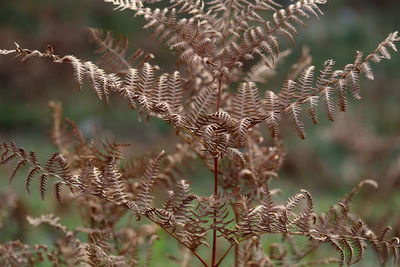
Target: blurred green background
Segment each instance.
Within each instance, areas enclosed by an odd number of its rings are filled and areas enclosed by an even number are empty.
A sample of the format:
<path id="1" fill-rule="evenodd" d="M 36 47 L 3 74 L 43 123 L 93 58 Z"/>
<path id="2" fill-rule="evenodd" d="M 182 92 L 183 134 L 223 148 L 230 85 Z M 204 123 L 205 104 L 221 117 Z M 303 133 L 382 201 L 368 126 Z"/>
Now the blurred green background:
<path id="1" fill-rule="evenodd" d="M 400 235 L 400 56 L 395 53 L 393 59 L 373 66 L 376 78 L 373 82 L 361 80 L 363 91 L 361 101 L 351 101 L 348 113 L 338 115 L 335 123 L 329 123 L 321 113 L 321 126 L 307 125 L 308 137 L 304 142 L 298 139 L 292 131 L 284 127 L 283 132 L 288 154 L 279 179 L 273 181 L 272 188 L 281 188 L 283 192 L 282 199 L 304 188 L 310 191 L 314 196 L 318 211 L 323 211 L 336 201 L 362 179 L 375 179 L 380 185 L 378 190 L 365 189 L 354 204 L 354 208 L 375 230 L 386 224 L 393 226 L 396 235 Z M 171 147 L 174 131 L 161 121 L 140 122 L 136 112 L 132 112 L 124 102 L 115 97 L 109 106 L 99 101 L 93 92 L 87 88 L 79 93 L 72 78 L 72 71 L 69 66 L 51 64 L 39 59 L 33 59 L 21 64 L 19 60 L 3 56 L 0 60 L 0 141 L 14 140 L 25 149 L 37 151 L 44 158 L 56 150 L 47 137 L 51 122 L 51 113 L 46 103 L 51 100 L 62 100 L 66 117 L 76 122 L 86 135 L 91 136 L 94 131 L 121 143 L 132 143 L 136 153 L 143 154 Z M 12 49 L 14 41 L 27 48 L 43 49 L 50 43 L 60 55 L 72 54 L 85 60 L 96 60 L 97 56 L 93 52 L 94 46 L 89 43 L 86 27 L 100 28 L 130 37 L 130 51 L 140 48 L 155 55 L 155 62 L 165 71 L 176 66 L 169 49 L 160 46 L 150 38 L 150 31 L 140 29 L 144 21 L 140 18 L 134 18 L 129 11 L 113 11 L 112 5 L 96 0 L 65 1 L 59 0 L 15 0 L 2 2 L 0 10 L 0 48 Z M 289 66 L 300 56 L 302 46 L 310 47 L 314 65 L 318 67 L 327 59 L 334 59 L 339 67 L 351 63 L 357 50 L 367 53 L 373 50 L 389 33 L 400 29 L 400 0 L 332 0 L 323 9 L 325 16 L 309 20 L 305 29 L 300 29 L 295 48 L 285 41 L 282 50 L 289 47 L 294 51 L 280 69 L 282 73 L 264 87 L 274 91 L 281 85 Z M 61 207 L 49 196 L 45 202 L 41 201 L 36 191 L 31 197 L 24 193 L 23 179 L 8 186 L 9 169 L 0 168 L 0 192 L 15 191 L 18 200 L 15 212 L 4 218 L 0 230 L 0 242 L 17 239 L 30 243 L 51 243 L 53 233 L 43 226 L 36 229 L 25 222 L 26 214 L 38 215 L 55 211 L 56 216 L 63 214 L 62 221 L 71 227 L 79 224 L 73 206 Z M 195 191 L 205 193 L 213 181 L 204 179 L 208 174 L 202 165 L 199 170 L 192 172 L 190 178 L 194 179 Z M 165 252 L 170 250 L 165 240 L 156 244 L 155 260 Z M 378 263 L 371 259 L 363 264 L 374 266 Z M 5 200 L 0 198 L 0 207 Z"/>

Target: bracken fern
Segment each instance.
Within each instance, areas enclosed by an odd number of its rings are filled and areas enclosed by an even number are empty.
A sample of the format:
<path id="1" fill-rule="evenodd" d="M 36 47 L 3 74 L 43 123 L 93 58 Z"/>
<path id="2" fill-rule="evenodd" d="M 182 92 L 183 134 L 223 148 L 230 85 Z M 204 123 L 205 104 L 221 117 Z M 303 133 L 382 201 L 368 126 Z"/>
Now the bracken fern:
<path id="1" fill-rule="evenodd" d="M 163 8 L 155 7 L 160 0 L 104 0 L 113 4 L 116 10 L 127 10 L 147 21 L 143 28 L 152 30 L 154 38 L 171 49 L 179 62 L 178 69 L 163 73 L 152 63 L 154 56 L 139 49 L 127 57 L 128 42 L 126 37 L 114 38 L 112 33 L 90 28 L 89 33 L 101 56 L 97 64 L 71 55 L 57 55 L 51 45 L 44 51 L 26 49 L 17 44 L 15 48 L 0 50 L 0 55 L 12 55 L 25 61 L 35 56 L 56 63 L 67 63 L 72 66 L 75 79 L 80 89 L 87 82 L 100 99 L 109 103 L 110 96 L 121 96 L 133 110 L 137 108 L 144 116 L 161 118 L 174 128 L 180 139 L 175 152 L 168 155 L 163 151 L 149 160 L 141 158 L 123 160 L 123 149 L 126 145 L 106 141 L 101 143 L 86 139 L 74 123 L 63 118 L 61 104 L 56 102 L 49 103 L 54 113 L 51 139 L 58 149 L 45 163 L 40 163 L 35 152 L 29 152 L 10 141 L 0 145 L 0 165 L 16 162 L 10 181 L 26 166 L 30 167 L 26 174 L 26 188 L 29 193 L 32 179 L 39 179 L 41 197 L 44 198 L 49 184 L 53 185 L 58 201 L 77 201 L 88 225 L 69 230 L 59 223 L 59 218 L 49 215 L 28 219 L 32 225 L 48 224 L 64 233 L 53 250 L 43 246 L 29 246 L 14 240 L 0 246 L 0 264 L 8 266 L 32 265 L 46 258 L 56 266 L 64 265 L 115 266 L 135 266 L 139 264 L 138 247 L 146 250 L 144 257 L 146 265 L 150 264 L 152 243 L 156 240 L 154 225 L 158 225 L 181 245 L 183 257 L 171 257 L 182 266 L 189 266 L 188 259 L 191 253 L 204 266 L 223 266 L 227 255 L 234 249 L 234 266 L 298 266 L 332 264 L 349 265 L 362 261 L 367 245 L 372 246 L 382 264 L 391 258 L 398 264 L 400 238 L 389 236 L 389 226 L 377 234 L 360 218 L 350 211 L 350 204 L 355 194 L 365 185 L 377 187 L 376 181 L 363 180 L 347 195 L 322 214 L 315 213 L 312 195 L 306 190 L 302 190 L 280 205 L 273 200 L 278 191 L 269 189 L 268 182 L 276 177 L 286 154 L 280 132 L 281 117 L 286 114 L 300 138 L 307 138 L 302 113 L 307 113 L 313 123 L 318 124 L 320 105 L 329 120 L 334 121 L 336 107 L 343 112 L 347 110 L 349 94 L 358 101 L 361 97 L 360 80 L 362 76 L 372 81 L 374 77 L 370 64 L 391 58 L 391 51 L 400 39 L 397 32 L 391 33 L 370 54 L 356 53 L 354 61 L 338 69 L 334 60 L 327 60 L 320 69 L 310 65 L 310 56 L 305 49 L 299 62 L 292 67 L 280 90 L 258 90 L 259 86 L 268 82 L 267 77 L 276 74 L 276 67 L 290 52 L 281 50 L 281 36 L 294 44 L 298 27 L 306 25 L 306 20 L 323 14 L 321 9 L 327 0 L 300 0 L 287 6 L 272 1 L 220 0 L 206 1 L 177 0 L 163 1 Z M 190 182 L 180 179 L 177 171 L 181 165 L 197 158 L 202 159 L 214 175 L 214 189 L 210 196 L 201 196 L 191 193 Z M 306 256 L 323 244 L 328 244 L 339 253 L 337 258 L 325 258 L 306 262 Z M 132 214 L 138 219 L 145 217 L 151 222 L 138 228 L 115 226 L 125 214 Z M 271 245 L 269 251 L 262 248 L 261 235 L 282 234 L 282 242 Z M 266 124 L 273 144 L 266 147 L 261 129 Z M 226 251 L 217 256 L 217 239 L 229 243 Z M 154 188 L 161 185 L 167 191 L 164 199 L 153 194 Z M 198 251 L 201 246 L 211 247 L 209 255 L 203 255 Z M 88 237 L 86 244 L 76 236 L 84 232 Z M 305 237 L 301 248 L 296 243 L 297 237 Z"/>

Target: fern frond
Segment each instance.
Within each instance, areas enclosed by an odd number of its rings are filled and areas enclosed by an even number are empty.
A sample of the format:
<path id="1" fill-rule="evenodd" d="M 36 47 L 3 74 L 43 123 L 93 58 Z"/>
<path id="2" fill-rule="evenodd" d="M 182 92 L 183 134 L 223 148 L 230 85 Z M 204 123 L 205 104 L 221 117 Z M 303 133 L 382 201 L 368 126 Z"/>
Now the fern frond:
<path id="1" fill-rule="evenodd" d="M 301 109 L 299 105 L 295 102 L 291 104 L 285 109 L 285 112 L 289 114 L 291 120 L 300 138 L 305 139 L 305 131 L 303 123 L 300 120 L 300 113 Z"/>
<path id="2" fill-rule="evenodd" d="M 29 194 L 30 192 L 30 186 L 32 179 L 34 175 L 40 172 L 40 167 L 36 166 L 32 167 L 28 172 L 28 174 L 26 180 L 26 190 Z"/>
<path id="3" fill-rule="evenodd" d="M 22 167 L 26 165 L 29 162 L 25 159 L 21 159 L 17 164 L 15 168 L 10 177 L 10 178 L 9 182 L 11 183 L 13 179 L 16 175 L 19 170 L 23 168 Z"/>
<path id="4" fill-rule="evenodd" d="M 116 9 L 121 10 L 129 9 L 132 10 L 136 10 L 140 9 L 143 5 L 142 1 L 140 0 L 104 0 L 104 2 L 108 2 L 114 4 L 112 5 L 116 5 Z"/>
<path id="5" fill-rule="evenodd" d="M 314 124 L 318 124 L 318 115 L 317 110 L 318 106 L 319 96 L 311 96 L 306 99 L 306 101 L 308 104 L 308 111 Z"/>
<path id="6" fill-rule="evenodd" d="M 289 5 L 286 9 L 277 10 L 273 15 L 273 21 L 269 21 L 263 24 L 265 25 L 265 29 L 260 27 L 248 28 L 243 32 L 242 43 L 238 46 L 241 48 L 234 48 L 239 45 L 232 43 L 229 48 L 230 52 L 228 61 L 231 67 L 239 61 L 252 59 L 254 53 L 260 52 L 273 62 L 277 57 L 279 53 L 279 46 L 276 38 L 276 34 L 283 35 L 289 40 L 294 43 L 294 37 L 297 33 L 296 24 L 304 25 L 305 24 L 302 18 L 309 18 L 311 14 L 318 17 L 318 14 L 323 14 L 318 5 L 326 4 L 327 0 L 300 0 L 293 4 Z"/>
<path id="7" fill-rule="evenodd" d="M 31 225 L 38 226 L 42 224 L 47 224 L 59 230 L 60 230 L 66 234 L 68 233 L 68 228 L 60 223 L 60 218 L 58 217 L 56 217 L 52 214 L 48 214 L 46 215 L 42 215 L 39 217 L 33 218 L 35 217 L 27 216 L 28 223 L 29 222 Z"/>
<path id="8" fill-rule="evenodd" d="M 101 30 L 93 28 L 88 28 L 89 34 L 90 32 L 92 42 L 97 46 L 97 50 L 94 52 L 101 54 L 101 58 L 99 59 L 98 64 L 100 66 L 107 72 L 117 72 L 131 68 L 131 65 L 125 58 L 128 45 L 128 41 L 126 37 L 119 37 L 118 39 L 114 39 L 110 30 L 104 33 Z"/>
<path id="9" fill-rule="evenodd" d="M 145 63 L 142 69 L 141 69 L 139 77 L 138 92 L 142 94 L 147 97 L 149 97 L 151 92 L 153 88 L 152 88 L 154 81 L 154 67 L 148 63 Z"/>
<path id="10" fill-rule="evenodd" d="M 227 152 L 226 152 L 229 157 L 233 160 L 238 162 L 243 165 L 246 163 L 246 160 L 244 155 L 239 150 L 235 148 L 229 147 L 228 149 L 227 147 Z"/>
<path id="11" fill-rule="evenodd" d="M 277 74 L 276 68 L 283 62 L 283 61 L 287 56 L 291 54 L 291 50 L 287 50 L 280 52 L 278 56 L 274 61 L 273 63 L 268 61 L 269 60 L 265 58 L 261 58 L 259 63 L 256 64 L 251 67 L 250 71 L 247 72 L 245 78 L 244 76 L 244 81 L 249 82 L 264 83 L 268 82 L 266 81 Z"/>
<path id="12" fill-rule="evenodd" d="M 64 59 L 65 61 L 70 62 L 74 70 L 74 72 L 75 80 L 77 81 L 79 89 L 82 89 L 84 76 L 86 71 L 86 67 L 85 66 L 81 60 L 71 55 L 68 55 L 64 57 Z"/>
<path id="13" fill-rule="evenodd" d="M 312 65 L 304 71 L 301 78 L 296 82 L 289 80 L 285 81 L 283 87 L 279 93 L 278 98 L 280 105 L 274 112 L 280 115 L 283 111 L 289 114 L 297 132 L 301 138 L 305 138 L 305 130 L 299 116 L 302 109 L 302 104 L 308 104 L 308 111 L 314 124 L 318 122 L 317 114 L 319 98 L 324 105 L 329 120 L 334 121 L 334 109 L 333 92 L 336 91 L 338 100 L 337 103 L 340 111 L 346 111 L 347 107 L 347 92 L 349 89 L 355 99 L 361 99 L 360 93 L 359 74 L 363 73 L 367 78 L 372 79 L 373 75 L 368 61 L 373 59 L 370 55 L 378 53 L 382 49 L 379 47 L 390 47 L 394 46 L 396 42 L 400 40 L 397 36 L 397 32 L 389 35 L 378 47 L 374 52 L 365 58 L 359 51 L 353 64 L 349 64 L 342 70 L 332 70 L 335 63 L 332 59 L 325 62 L 324 67 L 316 81 L 316 85 L 313 87 L 313 78 L 314 68 Z M 272 130 L 271 127 L 276 124 L 276 120 L 272 120 L 271 109 L 261 117 L 266 121 L 272 136 L 276 136 L 276 130 Z M 271 95 L 269 92 L 264 101 L 268 102 Z M 387 57 L 380 56 L 382 59 Z"/>
<path id="14" fill-rule="evenodd" d="M 280 104 L 278 96 L 273 92 L 271 91 L 266 91 L 265 93 L 265 97 L 264 104 L 267 118 L 266 119 L 267 126 L 270 133 L 273 138 L 277 137 L 279 131 L 279 127 L 280 115 L 279 109 Z"/>
<path id="15" fill-rule="evenodd" d="M 258 222 L 261 211 L 261 206 L 253 209 L 249 208 L 249 199 L 241 194 L 237 188 L 233 192 L 235 197 L 234 208 L 237 219 L 237 223 L 236 227 L 238 228 L 238 233 L 240 237 L 252 236 L 256 236 L 259 228 Z"/>
<path id="16" fill-rule="evenodd" d="M 351 90 L 352 95 L 356 100 L 360 100 L 361 98 L 360 94 L 361 92 L 360 84 L 359 79 L 359 71 L 357 70 L 351 70 L 348 76 L 347 77 L 347 82 L 350 92 Z"/>
<path id="17" fill-rule="evenodd" d="M 330 243 L 339 253 L 339 261 L 338 263 L 340 267 L 344 265 L 345 259 L 345 254 L 344 250 L 341 246 L 338 240 L 337 240 L 333 238 L 327 238 L 328 243 Z"/>
<path id="18" fill-rule="evenodd" d="M 258 95 L 258 89 L 253 81 L 246 83 L 242 83 L 239 87 L 237 93 L 232 101 L 232 116 L 238 120 L 242 119 L 246 117 L 253 118 L 257 117 L 260 114 L 261 102 Z"/>
<path id="19" fill-rule="evenodd" d="M 211 85 L 200 92 L 193 101 L 191 106 L 188 112 L 188 118 L 191 122 L 196 123 L 202 114 L 203 115 L 204 115 L 208 113 L 211 107 L 215 106 L 217 93 L 216 87 L 215 85 Z"/>
<path id="20" fill-rule="evenodd" d="M 325 109 L 327 116 L 330 121 L 334 121 L 335 117 L 334 118 L 335 111 L 332 95 L 333 88 L 326 86 L 321 90 L 320 97 L 325 107 Z"/>
<path id="21" fill-rule="evenodd" d="M 188 219 L 189 214 L 189 210 L 192 208 L 192 204 L 193 200 L 197 199 L 196 195 L 189 194 L 190 190 L 190 186 L 187 181 L 183 180 L 181 180 L 177 182 L 177 189 L 174 195 L 174 204 L 173 211 L 176 221 L 177 224 L 184 225 Z"/>
<path id="22" fill-rule="evenodd" d="M 312 93 L 313 89 L 313 80 L 315 67 L 313 66 L 311 66 L 306 69 L 305 69 L 300 78 L 299 78 L 297 83 L 299 87 L 299 97 L 302 98 L 303 98 Z"/>
<path id="23" fill-rule="evenodd" d="M 327 60 L 324 64 L 324 69 L 322 70 L 320 70 L 320 74 L 318 78 L 317 79 L 317 88 L 321 88 L 322 87 L 330 81 L 333 75 L 333 68 L 335 64 L 335 61 L 331 60 Z"/>
<path id="24" fill-rule="evenodd" d="M 347 99 L 346 95 L 347 85 L 347 81 L 344 79 L 339 79 L 337 83 L 336 84 L 336 88 L 335 88 L 337 92 L 338 100 L 339 111 L 345 112 L 347 109 Z"/>
<path id="25" fill-rule="evenodd" d="M 40 194 L 43 201 L 45 198 L 46 189 L 47 185 L 48 174 L 47 173 L 43 173 L 40 177 Z"/>
<path id="26" fill-rule="evenodd" d="M 167 102 L 171 107 L 171 108 L 174 113 L 178 113 L 180 108 L 182 105 L 183 94 L 182 87 L 182 80 L 178 71 L 175 71 L 173 74 L 169 75 L 168 80 L 168 85 L 167 98 Z"/>
<path id="27" fill-rule="evenodd" d="M 125 192 L 125 185 L 121 178 L 122 175 L 117 168 L 116 163 L 114 158 L 109 158 L 106 166 L 104 171 L 103 178 L 104 180 L 102 185 L 103 193 L 107 199 L 119 205 L 123 205 L 127 203 L 127 196 Z"/>
<path id="28" fill-rule="evenodd" d="M 364 257 L 365 252 L 366 248 L 366 244 L 365 243 L 362 239 L 358 238 L 354 238 L 353 241 L 353 246 L 356 248 L 357 252 L 355 259 L 353 260 L 351 264 L 355 264 L 361 261 Z"/>
<path id="29" fill-rule="evenodd" d="M 137 202 L 140 209 L 143 213 L 144 213 L 151 209 L 152 207 L 152 202 L 153 196 L 152 198 L 151 193 L 154 183 L 155 185 L 155 180 L 158 174 L 158 170 L 161 159 L 164 155 L 164 151 L 162 151 L 159 155 L 152 159 L 147 167 L 145 172 L 140 183 L 140 185 L 138 188 Z"/>
<path id="30" fill-rule="evenodd" d="M 202 29 L 202 25 L 192 18 L 177 18 L 177 10 L 174 8 L 167 8 L 161 9 L 157 8 L 153 10 L 149 8 L 140 9 L 136 14 L 138 16 L 143 16 L 148 23 L 143 28 L 154 28 L 154 36 L 157 36 L 161 40 L 166 40 L 167 45 L 172 49 L 177 49 L 180 55 L 179 59 L 190 64 L 205 64 L 206 66 L 213 65 L 212 59 L 215 57 L 215 45 L 210 38 L 210 33 Z"/>
<path id="31" fill-rule="evenodd" d="M 349 241 L 343 238 L 341 238 L 338 242 L 337 244 L 340 245 L 344 252 L 345 257 L 346 265 L 350 266 L 351 265 L 354 253 L 354 250 L 352 246 Z"/>
<path id="32" fill-rule="evenodd" d="M 304 200 L 304 194 L 297 194 L 291 197 L 286 201 L 285 208 L 288 211 L 292 211 L 294 207 L 298 205 L 303 198 Z"/>
<path id="33" fill-rule="evenodd" d="M 11 176 L 10 181 L 11 181 L 24 165 L 31 166 L 26 175 L 26 189 L 29 194 L 30 190 L 30 185 L 33 177 L 38 174 L 40 178 L 39 179 L 40 191 L 42 199 L 44 199 L 46 190 L 47 182 L 49 178 L 55 178 L 72 188 L 74 182 L 72 178 L 71 172 L 65 158 L 60 153 L 53 153 L 42 167 L 35 152 L 28 152 L 22 148 L 17 147 L 15 143 L 11 141 L 10 143 L 6 143 L 0 144 L 0 148 L 1 158 L 0 165 L 7 164 L 18 158 L 19 160 Z"/>
<path id="34" fill-rule="evenodd" d="M 293 101 L 291 100 L 297 97 L 297 94 L 296 89 L 297 85 L 294 81 L 290 80 L 286 80 L 288 81 L 285 81 L 283 86 L 281 90 L 278 95 L 281 106 L 285 108 L 286 107 Z"/>
<path id="35" fill-rule="evenodd" d="M 341 201 L 341 204 L 342 202 L 344 206 L 348 208 L 348 206 L 351 202 L 353 198 L 365 185 L 369 185 L 375 188 L 378 188 L 378 186 L 377 182 L 373 180 L 367 179 L 368 180 L 364 180 L 358 183 L 358 185 L 351 190 Z"/>
<path id="36" fill-rule="evenodd" d="M 400 36 L 399 38 L 398 33 L 397 31 L 388 35 L 388 36 L 384 41 L 380 43 L 376 49 L 370 54 L 366 57 L 366 61 L 380 62 L 382 59 L 386 59 L 390 60 L 392 58 L 388 49 L 392 49 L 393 51 L 397 52 L 397 49 L 395 43 L 399 41 L 400 41 Z"/>

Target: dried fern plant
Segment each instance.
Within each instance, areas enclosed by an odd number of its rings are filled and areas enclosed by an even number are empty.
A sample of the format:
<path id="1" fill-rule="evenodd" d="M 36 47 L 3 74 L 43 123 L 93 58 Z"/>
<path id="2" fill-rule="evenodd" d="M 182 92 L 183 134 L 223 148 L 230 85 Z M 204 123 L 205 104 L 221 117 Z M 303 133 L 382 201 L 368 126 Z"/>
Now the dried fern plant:
<path id="1" fill-rule="evenodd" d="M 321 9 L 327 0 L 300 0 L 286 7 L 272 0 L 252 1 L 238 0 L 232 1 L 220 0 L 204 1 L 176 0 L 164 1 L 162 9 L 156 6 L 159 1 L 135 0 L 104 0 L 113 4 L 117 10 L 128 10 L 146 21 L 144 28 L 153 30 L 153 37 L 171 49 L 179 61 L 178 69 L 160 74 L 159 67 L 150 63 L 155 57 L 140 50 L 131 55 L 126 55 L 128 44 L 125 37 L 115 39 L 112 33 L 89 28 L 91 38 L 102 57 L 97 63 L 82 60 L 72 55 L 57 55 L 51 45 L 44 51 L 26 49 L 17 44 L 15 48 L 0 50 L 0 55 L 11 55 L 25 61 L 33 57 L 43 58 L 55 63 L 72 64 L 75 79 L 80 88 L 87 82 L 101 100 L 108 102 L 111 96 L 120 96 L 146 117 L 154 116 L 162 119 L 174 128 L 180 139 L 175 152 L 167 154 L 163 151 L 149 160 L 141 158 L 123 160 L 123 149 L 126 145 L 106 141 L 101 143 L 86 139 L 74 123 L 63 118 L 61 103 L 50 102 L 54 115 L 51 138 L 59 151 L 51 155 L 45 163 L 40 163 L 35 152 L 26 151 L 11 141 L 0 144 L 0 165 L 16 162 L 10 181 L 27 165 L 26 188 L 29 193 L 32 179 L 39 179 L 41 195 L 44 199 L 48 185 L 52 184 L 58 201 L 75 201 L 85 215 L 86 225 L 70 231 L 52 214 L 28 219 L 32 225 L 48 224 L 62 232 L 63 236 L 53 250 L 43 246 L 31 247 L 16 241 L 0 245 L 0 263 L 5 266 L 32 265 L 46 258 L 56 266 L 64 265 L 113 266 L 138 266 L 137 250 L 140 245 L 145 248 L 146 267 L 151 257 L 151 246 L 156 239 L 154 225 L 158 225 L 182 246 L 182 257 L 172 257 L 180 266 L 189 266 L 189 257 L 195 257 L 205 267 L 223 266 L 228 254 L 234 253 L 234 266 L 298 266 L 332 264 L 351 265 L 362 260 L 368 244 L 383 264 L 392 258 L 397 265 L 400 239 L 390 235 L 390 226 L 376 233 L 349 208 L 354 195 L 366 185 L 377 186 L 373 180 L 362 181 L 348 194 L 322 214 L 315 214 L 312 195 L 304 189 L 280 205 L 273 200 L 277 191 L 269 188 L 269 181 L 277 176 L 286 152 L 279 130 L 282 117 L 288 117 L 300 139 L 306 137 L 302 113 L 306 113 L 315 125 L 319 120 L 318 113 L 322 110 L 332 122 L 335 118 L 335 110 L 346 111 L 349 95 L 357 100 L 361 98 L 360 78 L 374 79 L 370 64 L 391 58 L 391 51 L 400 39 L 397 32 L 391 33 L 368 55 L 357 51 L 354 61 L 339 69 L 333 60 L 327 60 L 319 71 L 311 65 L 307 48 L 298 63 L 294 65 L 279 91 L 259 90 L 259 85 L 268 84 L 268 77 L 276 73 L 276 67 L 290 52 L 280 50 L 282 36 L 294 44 L 298 26 L 306 25 L 306 20 L 323 14 Z M 177 178 L 177 171 L 182 164 L 201 158 L 213 174 L 214 186 L 210 196 L 201 196 L 191 193 L 190 182 Z M 308 262 L 306 256 L 324 244 L 330 245 L 339 255 L 335 258 L 324 258 Z M 136 219 L 146 218 L 151 222 L 138 229 L 116 226 L 125 214 L 134 215 Z M 267 251 L 263 247 L 261 236 L 274 234 L 283 236 L 281 242 L 272 244 Z M 166 191 L 166 198 L 154 200 L 153 189 L 161 185 Z M 224 241 L 229 245 L 222 253 L 216 246 Z M 77 237 L 78 233 L 85 233 L 88 237 L 86 244 Z M 198 251 L 201 246 L 209 247 L 209 254 L 203 254 Z M 261 128 L 267 126 L 270 136 L 263 136 Z M 266 138 L 272 139 L 272 145 L 266 145 Z M 302 245 L 295 244 L 303 237 Z"/>

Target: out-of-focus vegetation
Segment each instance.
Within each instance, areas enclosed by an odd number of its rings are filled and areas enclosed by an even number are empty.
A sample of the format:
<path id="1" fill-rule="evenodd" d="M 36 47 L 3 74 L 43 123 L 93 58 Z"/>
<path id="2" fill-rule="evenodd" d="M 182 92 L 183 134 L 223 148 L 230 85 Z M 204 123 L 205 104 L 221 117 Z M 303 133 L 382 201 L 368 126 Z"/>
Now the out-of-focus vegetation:
<path id="1" fill-rule="evenodd" d="M 304 141 L 299 140 L 292 132 L 283 130 L 287 143 L 288 157 L 279 178 L 273 183 L 273 187 L 284 188 L 283 199 L 303 187 L 312 192 L 317 204 L 316 210 L 323 210 L 346 192 L 361 179 L 375 179 L 380 185 L 378 190 L 366 190 L 357 198 L 363 200 L 363 209 L 358 209 L 358 213 L 373 227 L 392 226 L 397 237 L 400 233 L 400 57 L 396 55 L 390 63 L 382 64 L 377 68 L 375 81 L 364 85 L 364 100 L 352 105 L 349 112 L 338 117 L 336 122 L 319 127 L 308 126 L 308 138 Z M 171 138 L 175 138 L 174 131 L 161 121 L 140 122 L 137 113 L 132 111 L 120 99 L 111 99 L 110 107 L 97 100 L 93 92 L 88 90 L 78 91 L 73 80 L 71 69 L 67 66 L 60 66 L 33 59 L 22 65 L 17 58 L 11 61 L 3 56 L 0 60 L 0 141 L 13 139 L 26 148 L 37 152 L 45 157 L 55 150 L 46 137 L 51 121 L 51 113 L 46 103 L 51 100 L 61 100 L 67 117 L 77 122 L 85 134 L 111 138 L 123 143 L 132 143 L 134 154 L 143 154 L 169 147 Z M 44 48 L 50 43 L 58 54 L 74 54 L 84 59 L 95 60 L 94 47 L 88 42 L 86 26 L 112 30 L 117 34 L 128 35 L 130 42 L 130 51 L 140 48 L 155 55 L 157 64 L 162 68 L 175 65 L 174 59 L 166 48 L 160 50 L 145 30 L 141 30 L 142 19 L 132 19 L 130 12 L 115 12 L 109 5 L 97 0 L 67 1 L 45 0 L 17 0 L 2 2 L 0 12 L 0 48 L 12 47 L 14 40 L 27 48 Z M 305 30 L 301 30 L 296 47 L 281 68 L 285 69 L 300 56 L 302 45 L 310 47 L 314 65 L 321 65 L 327 59 L 332 58 L 340 65 L 345 65 L 357 50 L 368 52 L 390 32 L 400 29 L 400 2 L 396 0 L 332 0 L 324 9 L 325 15 L 319 20 L 314 19 Z M 46 228 L 29 226 L 25 219 L 27 214 L 37 215 L 55 210 L 56 215 L 63 215 L 63 223 L 70 226 L 79 225 L 77 210 L 72 206 L 60 206 L 49 198 L 43 203 L 36 192 L 30 196 L 25 193 L 22 179 L 9 187 L 7 170 L 0 169 L 0 241 L 19 239 L 25 242 L 51 244 L 52 232 Z M 189 170 L 187 174 L 194 179 L 194 192 L 202 193 L 212 184 L 211 174 L 197 166 Z M 3 198 L 5 191 L 13 191 L 15 199 L 14 208 L 9 214 L 1 214 L 1 207 L 7 200 Z M 156 245 L 155 256 L 172 252 L 167 239 L 162 238 Z M 278 76 L 266 85 L 271 91 L 282 82 L 284 76 Z M 356 200 L 354 210 L 360 204 Z M 371 261 L 370 266 L 378 263 Z"/>

